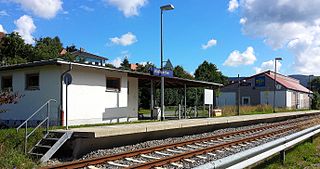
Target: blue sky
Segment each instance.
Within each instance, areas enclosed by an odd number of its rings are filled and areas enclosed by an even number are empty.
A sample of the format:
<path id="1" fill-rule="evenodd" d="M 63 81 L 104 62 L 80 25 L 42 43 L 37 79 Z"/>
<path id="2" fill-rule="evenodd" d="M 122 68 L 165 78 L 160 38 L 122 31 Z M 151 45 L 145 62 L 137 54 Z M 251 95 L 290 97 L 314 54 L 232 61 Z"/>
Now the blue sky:
<path id="1" fill-rule="evenodd" d="M 117 64 L 122 59 L 127 56 L 130 62 L 139 63 L 148 61 L 160 65 L 160 6 L 169 3 L 174 4 L 175 10 L 164 12 L 164 58 L 172 61 L 173 65 L 181 65 L 189 72 L 194 72 L 198 65 L 205 60 L 216 64 L 223 74 L 230 76 L 242 75 L 247 76 L 273 67 L 273 58 L 281 56 L 283 60 L 278 65 L 281 73 L 288 74 L 298 73 L 307 74 L 320 74 L 317 65 L 320 61 L 319 51 L 320 35 L 318 28 L 320 24 L 320 13 L 315 9 L 303 8 L 313 2 L 308 0 L 302 1 L 271 0 L 266 2 L 251 0 L 221 0 L 217 1 L 207 0 L 161 0 L 79 0 L 0 0 L 0 28 L 8 32 L 16 31 L 20 32 L 28 43 L 33 43 L 32 38 L 36 38 L 48 36 L 59 36 L 64 46 L 73 44 L 86 49 L 86 51 L 107 57 L 111 63 Z M 303 9 L 293 15 L 285 15 L 282 13 L 295 11 L 299 7 Z M 307 17 L 305 11 L 309 12 Z M 211 45 L 207 42 L 211 40 Z"/>

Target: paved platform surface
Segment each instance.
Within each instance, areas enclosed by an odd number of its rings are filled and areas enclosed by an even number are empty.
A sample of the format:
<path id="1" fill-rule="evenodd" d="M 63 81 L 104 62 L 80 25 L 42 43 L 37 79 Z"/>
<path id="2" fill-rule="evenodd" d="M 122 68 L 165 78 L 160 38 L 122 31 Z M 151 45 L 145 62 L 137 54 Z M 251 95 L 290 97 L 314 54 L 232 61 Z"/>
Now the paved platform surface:
<path id="1" fill-rule="evenodd" d="M 78 132 L 85 132 L 94 133 L 95 138 L 112 136 L 129 134 L 147 132 L 164 130 L 181 128 L 190 127 L 202 126 L 219 124 L 223 124 L 255 120 L 268 119 L 278 117 L 285 117 L 299 115 L 312 114 L 320 111 L 299 111 L 297 112 L 290 112 L 280 113 L 268 114 L 246 115 L 239 116 L 221 117 L 194 119 L 171 120 L 160 122 L 150 122 L 144 123 L 128 124 L 124 124 L 104 126 L 87 127 L 77 128 L 73 128 L 69 131 Z"/>

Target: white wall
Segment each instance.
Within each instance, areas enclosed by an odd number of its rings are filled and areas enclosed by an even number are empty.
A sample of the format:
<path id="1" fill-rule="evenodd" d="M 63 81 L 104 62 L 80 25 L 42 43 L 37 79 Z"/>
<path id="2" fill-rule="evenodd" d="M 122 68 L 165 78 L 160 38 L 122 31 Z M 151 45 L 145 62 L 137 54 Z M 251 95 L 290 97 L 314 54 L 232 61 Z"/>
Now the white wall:
<path id="1" fill-rule="evenodd" d="M 69 125 L 116 122 L 137 120 L 138 113 L 138 78 L 127 78 L 127 73 L 116 72 L 102 69 L 86 68 L 78 66 L 73 66 L 73 70 L 69 73 L 74 77 L 72 83 L 68 88 L 68 117 Z M 11 125 L 15 126 L 21 123 L 50 98 L 56 99 L 57 103 L 51 105 L 51 120 L 56 125 L 60 124 L 60 113 L 59 109 L 60 101 L 60 76 L 64 71 L 68 69 L 68 65 L 55 66 L 46 66 L 18 69 L 20 70 L 4 71 L 0 72 L 0 76 L 5 75 L 12 75 L 13 79 L 13 90 L 25 96 L 19 100 L 18 104 L 1 106 L 1 109 L 7 109 L 8 111 L 4 113 L 0 113 L 0 122 L 7 122 Z M 39 73 L 40 86 L 40 90 L 29 91 L 25 90 L 25 73 Z M 117 77 L 121 78 L 121 92 L 106 92 L 106 76 Z M 66 94 L 66 87 L 63 83 L 63 97 L 64 119 L 64 126 L 66 119 L 66 104 L 65 100 Z M 34 123 L 44 118 L 45 109 L 43 111 L 41 117 L 36 117 Z M 129 83 L 129 94 L 127 89 Z"/>
<path id="2" fill-rule="evenodd" d="M 307 93 L 298 93 L 299 101 L 299 103 L 298 108 L 303 109 L 308 109 L 310 107 L 309 102 L 309 97 Z"/>
<path id="3" fill-rule="evenodd" d="M 260 94 L 260 103 L 263 104 L 273 105 L 274 91 L 261 91 Z M 287 91 L 276 91 L 276 95 L 275 106 L 278 107 L 286 107 L 287 103 L 286 99 Z"/>
<path id="4" fill-rule="evenodd" d="M 68 124 L 73 125 L 97 123 L 114 122 L 124 121 L 129 120 L 130 117 L 136 120 L 138 115 L 137 111 L 138 107 L 138 82 L 136 78 L 131 78 L 129 81 L 130 88 L 129 99 L 127 88 L 128 81 L 127 73 L 116 72 L 114 71 L 109 71 L 101 69 L 85 68 L 77 66 L 74 66 L 72 71 L 70 73 L 73 78 L 72 84 L 68 88 Z M 121 78 L 121 88 L 120 92 L 114 92 L 106 91 L 106 76 L 111 77 L 116 77 Z M 65 85 L 64 87 L 64 97 L 65 99 Z M 64 99 L 64 109 L 66 104 Z M 131 100 L 129 104 L 127 99 Z"/>
<path id="5" fill-rule="evenodd" d="M 57 103 L 51 105 L 51 119 L 56 125 L 58 122 L 58 107 L 60 99 L 60 86 L 59 82 L 60 76 L 60 71 L 57 66 L 44 66 L 40 67 L 36 67 L 7 71 L 0 71 L 0 76 L 12 75 L 13 91 L 23 95 L 23 97 L 19 100 L 17 104 L 7 105 L 1 106 L 1 109 L 7 109 L 7 112 L 3 113 L 0 113 L 0 120 L 4 121 L 10 125 L 15 126 L 23 121 L 27 118 L 36 110 L 49 99 L 53 98 L 57 100 Z M 29 73 L 39 73 L 39 80 L 40 90 L 25 90 L 25 75 Z M 38 120 L 42 120 L 45 116 L 36 116 L 33 120 L 37 121 Z M 40 114 L 44 115 L 45 114 L 44 110 Z M 1 76 L 0 78 L 0 85 L 1 83 Z"/>
<path id="6" fill-rule="evenodd" d="M 236 105 L 236 93 L 234 92 L 221 92 L 219 97 L 217 97 L 216 102 L 217 102 L 216 104 L 221 107 L 224 106 Z"/>
<path id="7" fill-rule="evenodd" d="M 288 90 L 287 92 L 286 90 L 286 106 L 287 108 L 291 108 L 293 106 L 292 102 L 293 92 Z"/>

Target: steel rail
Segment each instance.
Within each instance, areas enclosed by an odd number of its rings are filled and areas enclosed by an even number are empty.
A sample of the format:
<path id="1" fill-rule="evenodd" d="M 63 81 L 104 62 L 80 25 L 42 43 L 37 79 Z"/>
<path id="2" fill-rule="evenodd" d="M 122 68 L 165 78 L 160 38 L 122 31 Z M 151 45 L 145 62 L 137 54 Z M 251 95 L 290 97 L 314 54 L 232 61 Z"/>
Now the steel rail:
<path id="1" fill-rule="evenodd" d="M 91 165 L 95 165 L 105 163 L 109 161 L 113 161 L 126 158 L 129 157 L 133 157 L 141 154 L 145 154 L 150 153 L 155 151 L 159 151 L 174 147 L 181 146 L 198 142 L 212 140 L 217 140 L 218 138 L 222 138 L 231 136 L 241 134 L 252 132 L 274 128 L 280 126 L 291 124 L 293 122 L 289 122 L 285 121 L 287 122 L 279 122 L 275 124 L 269 124 L 265 126 L 258 127 L 239 131 L 235 131 L 224 133 L 219 135 L 209 136 L 209 137 L 193 139 L 176 143 L 163 145 L 141 149 L 110 155 L 89 159 L 77 161 L 69 162 L 52 166 L 46 166 L 41 168 L 44 169 L 62 169 L 60 168 L 69 169 L 80 168 L 85 167 Z M 302 119 L 304 120 L 299 120 L 298 122 L 304 122 L 306 120 Z M 297 122 L 296 120 L 295 123 L 297 123 Z"/>
<path id="2" fill-rule="evenodd" d="M 175 162 L 180 161 L 184 159 L 210 152 L 235 145 L 246 142 L 250 142 L 258 139 L 263 138 L 269 137 L 274 135 L 286 132 L 294 129 L 298 127 L 296 126 L 292 126 L 294 127 L 290 127 L 283 129 L 262 134 L 238 140 L 220 144 L 208 147 L 195 150 L 188 151 L 184 153 L 182 153 L 167 157 L 156 160 L 153 160 L 148 162 L 135 165 L 125 168 L 128 169 L 147 169 L 161 166 Z"/>

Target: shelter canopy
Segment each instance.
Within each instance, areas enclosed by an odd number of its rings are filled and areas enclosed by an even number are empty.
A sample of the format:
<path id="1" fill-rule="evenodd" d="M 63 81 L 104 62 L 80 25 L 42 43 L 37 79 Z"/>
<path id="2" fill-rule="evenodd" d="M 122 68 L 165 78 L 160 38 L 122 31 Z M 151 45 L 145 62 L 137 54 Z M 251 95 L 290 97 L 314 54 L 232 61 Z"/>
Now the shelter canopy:
<path id="1" fill-rule="evenodd" d="M 186 85 L 188 87 L 208 87 L 217 88 L 223 86 L 222 84 L 204 81 L 193 80 L 180 78 L 176 77 L 164 77 L 165 79 L 165 87 L 168 88 L 182 88 Z M 162 77 L 152 75 L 145 73 L 137 73 L 133 72 L 128 74 L 129 77 L 134 77 L 139 79 L 139 87 L 150 87 L 151 80 L 153 80 L 155 86 L 160 86 L 161 78 Z"/>

